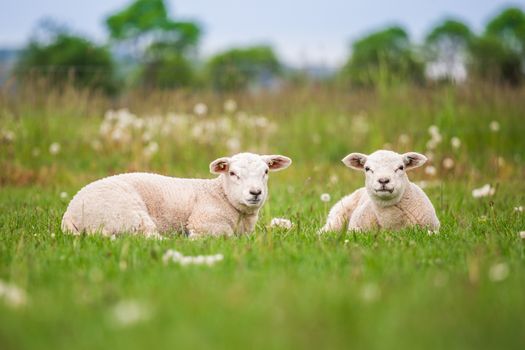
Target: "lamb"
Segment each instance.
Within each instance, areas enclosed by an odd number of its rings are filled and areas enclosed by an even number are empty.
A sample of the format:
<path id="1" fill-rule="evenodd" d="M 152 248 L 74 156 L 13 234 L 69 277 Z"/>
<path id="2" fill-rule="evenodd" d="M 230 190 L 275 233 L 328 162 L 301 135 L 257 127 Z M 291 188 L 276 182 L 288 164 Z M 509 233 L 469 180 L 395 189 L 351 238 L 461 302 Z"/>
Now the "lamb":
<path id="1" fill-rule="evenodd" d="M 413 152 L 402 154 L 384 150 L 380 150 L 368 155 L 357 153 L 351 153 L 341 161 L 348 167 L 366 172 L 366 183 L 364 187 L 343 198 L 333 206 L 329 213 L 326 223 L 319 232 L 338 231 L 346 226 L 349 231 L 363 231 L 375 229 L 386 229 L 397 230 L 405 227 L 418 226 L 434 231 L 438 231 L 440 224 L 433 206 L 426 194 L 416 185 L 408 179 L 406 171 L 423 165 L 427 159 L 424 155 Z"/>
<path id="2" fill-rule="evenodd" d="M 268 190 L 267 184 L 269 171 L 276 171 L 287 168 L 291 163 L 291 158 L 279 155 L 259 155 L 251 153 L 242 153 L 217 159 L 210 164 L 210 172 L 219 176 L 213 179 L 183 179 L 148 173 L 130 173 L 117 175 L 101 179 L 89 184 L 80 190 L 70 202 L 62 220 L 62 231 L 76 234 L 101 232 L 104 236 L 127 232 L 158 238 L 160 233 L 174 230 L 184 232 L 193 238 L 205 235 L 231 235 L 235 233 L 248 233 L 253 231 L 258 218 L 258 213 L 267 198 Z"/>

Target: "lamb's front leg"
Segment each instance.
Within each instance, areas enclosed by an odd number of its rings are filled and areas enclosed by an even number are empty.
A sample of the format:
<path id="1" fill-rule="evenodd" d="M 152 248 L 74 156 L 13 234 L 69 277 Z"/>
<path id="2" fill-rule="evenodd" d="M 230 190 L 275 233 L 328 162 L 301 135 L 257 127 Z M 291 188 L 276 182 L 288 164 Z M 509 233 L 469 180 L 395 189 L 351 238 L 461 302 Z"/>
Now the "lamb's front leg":
<path id="1" fill-rule="evenodd" d="M 369 200 L 359 204 L 355 209 L 350 220 L 348 224 L 348 230 L 357 232 L 368 231 L 380 228 L 373 206 L 372 202 Z"/>
<path id="2" fill-rule="evenodd" d="M 188 237 L 192 239 L 202 238 L 207 235 L 218 236 L 232 236 L 234 233 L 233 227 L 222 217 L 214 215 L 206 214 L 208 215 L 201 215 L 196 213 L 190 217 L 187 224 L 186 229 L 189 234 Z"/>
<path id="3" fill-rule="evenodd" d="M 328 215 L 326 224 L 320 229 L 319 233 L 322 233 L 330 231 L 339 231 L 345 228 L 345 227 L 349 222 L 354 211 L 360 201 L 361 195 L 363 189 L 359 189 L 351 194 L 344 197 L 332 207 Z"/>

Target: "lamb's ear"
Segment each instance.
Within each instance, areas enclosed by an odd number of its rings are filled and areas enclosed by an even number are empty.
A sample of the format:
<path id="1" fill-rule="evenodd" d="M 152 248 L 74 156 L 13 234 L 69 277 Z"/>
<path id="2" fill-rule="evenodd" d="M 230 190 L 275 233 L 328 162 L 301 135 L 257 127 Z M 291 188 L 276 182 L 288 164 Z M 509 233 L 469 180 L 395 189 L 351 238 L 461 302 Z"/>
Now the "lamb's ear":
<path id="1" fill-rule="evenodd" d="M 230 158 L 226 157 L 222 157 L 217 159 L 210 163 L 210 172 L 214 174 L 219 174 L 228 172 L 230 162 Z"/>
<path id="2" fill-rule="evenodd" d="M 421 154 L 414 152 L 409 152 L 402 155 L 404 164 L 405 164 L 407 170 L 410 169 L 416 168 L 421 166 L 427 161 L 427 157 Z"/>
<path id="3" fill-rule="evenodd" d="M 284 169 L 290 166 L 292 162 L 293 161 L 289 158 L 281 155 L 261 155 L 261 157 L 268 165 L 270 171 L 276 171 Z"/>
<path id="4" fill-rule="evenodd" d="M 342 161 L 347 167 L 358 170 L 362 170 L 367 159 L 367 155 L 359 153 L 352 153 L 343 158 Z"/>

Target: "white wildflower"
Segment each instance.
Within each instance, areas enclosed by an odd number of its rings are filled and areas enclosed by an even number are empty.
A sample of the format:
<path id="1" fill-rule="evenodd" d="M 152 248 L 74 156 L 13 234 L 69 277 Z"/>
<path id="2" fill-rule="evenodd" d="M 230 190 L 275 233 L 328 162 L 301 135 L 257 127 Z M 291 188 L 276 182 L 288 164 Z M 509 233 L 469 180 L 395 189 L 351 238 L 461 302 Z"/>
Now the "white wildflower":
<path id="1" fill-rule="evenodd" d="M 363 300 L 364 301 L 369 303 L 375 301 L 380 297 L 381 293 L 380 289 L 377 285 L 372 283 L 369 283 L 364 286 L 363 287 L 361 291 L 361 296 Z"/>
<path id="2" fill-rule="evenodd" d="M 433 139 L 430 139 L 426 144 L 426 148 L 430 150 L 434 150 L 437 146 L 438 143 Z"/>
<path id="3" fill-rule="evenodd" d="M 49 150 L 50 154 L 52 155 L 56 155 L 60 152 L 61 148 L 60 144 L 58 142 L 54 142 L 50 145 Z"/>
<path id="4" fill-rule="evenodd" d="M 514 211 L 517 212 L 523 212 L 523 206 L 516 206 L 518 207 L 514 207 Z"/>
<path id="5" fill-rule="evenodd" d="M 326 193 L 323 193 L 322 195 L 321 193 L 320 200 L 324 202 L 328 202 L 332 199 L 331 198 L 330 194 Z"/>
<path id="6" fill-rule="evenodd" d="M 195 265 L 205 265 L 212 266 L 224 259 L 224 257 L 222 254 L 208 255 L 186 256 L 174 250 L 170 249 L 163 255 L 162 261 L 163 259 L 164 264 L 171 262 L 177 263 L 182 266 Z"/>
<path id="7" fill-rule="evenodd" d="M 451 144 L 452 148 L 457 149 L 459 149 L 461 145 L 461 140 L 457 137 L 452 137 L 450 143 L 451 141 Z"/>
<path id="8" fill-rule="evenodd" d="M 499 282 L 504 280 L 508 277 L 509 273 L 509 268 L 507 264 L 502 262 L 492 265 L 489 270 L 489 279 L 494 282 Z"/>
<path id="9" fill-rule="evenodd" d="M 232 113 L 236 111 L 237 109 L 237 105 L 236 101 L 232 99 L 229 99 L 224 102 L 224 110 L 228 113 Z"/>
<path id="10" fill-rule="evenodd" d="M 495 194 L 495 188 L 493 187 L 489 184 L 486 184 L 480 188 L 474 189 L 472 192 L 472 196 L 475 198 L 479 198 L 483 197 L 492 196 Z"/>
<path id="11" fill-rule="evenodd" d="M 407 144 L 410 142 L 410 137 L 406 134 L 401 134 L 398 139 L 400 144 L 406 145 Z"/>
<path id="12" fill-rule="evenodd" d="M 428 131 L 430 135 L 434 135 L 439 134 L 439 128 L 435 125 L 431 125 L 428 129 Z"/>
<path id="13" fill-rule="evenodd" d="M 437 171 L 435 167 L 431 165 L 428 165 L 430 166 L 425 167 L 425 173 L 430 176 L 435 176 L 437 172 Z"/>
<path id="14" fill-rule="evenodd" d="M 274 228 L 278 228 L 291 229 L 293 225 L 293 224 L 290 220 L 283 218 L 273 218 L 270 223 L 270 227 Z"/>
<path id="15" fill-rule="evenodd" d="M 15 140 L 15 133 L 9 130 L 3 130 L 0 134 L 0 139 L 3 141 L 7 143 L 11 143 L 12 142 Z"/>
<path id="16" fill-rule="evenodd" d="M 116 128 L 111 134 L 111 136 L 112 140 L 116 142 L 120 142 L 124 137 L 124 133 L 122 129 L 118 128 Z"/>
<path id="17" fill-rule="evenodd" d="M 11 283 L 3 282 L 5 281 L 0 280 L 0 300 L 4 300 L 5 304 L 10 307 L 15 308 L 21 307 L 27 304 L 27 296 L 25 291 L 17 286 Z"/>
<path id="18" fill-rule="evenodd" d="M 61 192 L 60 194 L 60 198 L 63 199 L 67 199 L 68 197 L 68 193 L 66 192 Z"/>
<path id="19" fill-rule="evenodd" d="M 489 125 L 490 130 L 493 132 L 498 132 L 500 129 L 500 125 L 498 121 L 491 121 Z"/>
<path id="20" fill-rule="evenodd" d="M 142 136 L 142 141 L 147 143 L 151 141 L 153 137 L 151 132 L 144 132 Z"/>
<path id="21" fill-rule="evenodd" d="M 256 117 L 254 121 L 255 126 L 261 128 L 266 128 L 269 124 L 269 123 L 267 118 L 263 116 L 258 116 L 260 117 Z"/>
<path id="22" fill-rule="evenodd" d="M 158 152 L 159 148 L 159 146 L 157 142 L 150 142 L 145 148 L 143 152 L 145 156 L 149 157 L 153 155 Z"/>
<path id="23" fill-rule="evenodd" d="M 228 147 L 229 151 L 233 152 L 237 152 L 240 150 L 241 146 L 241 144 L 238 138 L 233 137 L 229 139 L 228 139 L 226 143 L 227 147 Z"/>
<path id="24" fill-rule="evenodd" d="M 448 157 L 446 158 L 444 158 L 442 162 L 444 168 L 449 170 L 453 168 L 455 164 L 454 160 L 452 158 Z"/>
<path id="25" fill-rule="evenodd" d="M 430 236 L 439 234 L 439 230 L 427 230 L 427 234 Z"/>
<path id="26" fill-rule="evenodd" d="M 90 144 L 93 150 L 98 151 L 100 151 L 102 148 L 102 143 L 97 139 L 90 141 Z"/>
<path id="27" fill-rule="evenodd" d="M 148 320 L 151 316 L 151 312 L 149 308 L 144 304 L 138 301 L 134 300 L 124 300 L 117 303 L 112 309 L 112 315 L 115 322 L 120 326 L 130 326 L 134 324 Z"/>
<path id="28" fill-rule="evenodd" d="M 197 103 L 194 107 L 193 111 L 195 115 L 199 116 L 203 116 L 207 114 L 208 110 L 208 108 L 206 104 L 202 103 Z"/>
<path id="29" fill-rule="evenodd" d="M 332 184 L 336 184 L 339 180 L 338 176 L 334 174 L 330 176 L 329 181 Z"/>
<path id="30" fill-rule="evenodd" d="M 351 123 L 351 127 L 353 131 L 359 134 L 366 134 L 369 130 L 369 124 L 367 120 L 366 115 L 362 113 L 360 113 L 352 118 Z"/>
<path id="31" fill-rule="evenodd" d="M 521 239 L 525 239 L 525 231 L 520 231 L 519 234 L 518 234 Z"/>
<path id="32" fill-rule="evenodd" d="M 137 130 L 140 130 L 144 128 L 145 124 L 144 120 L 140 118 L 136 118 L 133 122 L 133 128 Z"/>
<path id="33" fill-rule="evenodd" d="M 431 135 L 431 141 L 433 141 L 436 145 L 440 143 L 442 141 L 442 137 L 441 135 L 438 127 L 434 125 L 431 125 L 428 130 L 430 135 Z"/>

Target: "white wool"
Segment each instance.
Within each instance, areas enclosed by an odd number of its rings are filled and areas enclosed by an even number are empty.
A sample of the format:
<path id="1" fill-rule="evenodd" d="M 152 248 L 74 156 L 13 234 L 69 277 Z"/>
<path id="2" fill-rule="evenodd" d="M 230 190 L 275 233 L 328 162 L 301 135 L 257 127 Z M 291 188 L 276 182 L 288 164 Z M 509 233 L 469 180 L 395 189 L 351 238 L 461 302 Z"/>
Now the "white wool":
<path id="1" fill-rule="evenodd" d="M 421 226 L 436 232 L 439 228 L 440 224 L 432 204 L 421 188 L 409 181 L 405 171 L 425 164 L 426 157 L 418 153 L 410 152 L 402 155 L 391 151 L 379 150 L 368 156 L 357 153 L 353 153 L 344 158 L 343 162 L 349 167 L 366 172 L 366 186 L 343 198 L 331 208 L 326 223 L 320 232 L 342 230 L 345 226 L 350 230 L 391 229 L 395 230 L 411 226 Z"/>
<path id="2" fill-rule="evenodd" d="M 220 175 L 214 179 L 182 179 L 147 173 L 132 173 L 113 176 L 96 181 L 84 187 L 73 197 L 62 219 L 62 229 L 75 234 L 99 232 L 108 236 L 123 232 L 140 233 L 150 237 L 159 237 L 159 233 L 170 231 L 182 231 L 194 237 L 206 234 L 229 235 L 236 233 L 249 233 L 254 229 L 260 209 L 266 200 L 268 191 L 267 187 L 268 171 L 277 171 L 287 167 L 292 163 L 289 158 L 278 155 L 260 155 L 249 153 L 242 153 L 231 157 L 219 158 L 210 164 L 210 172 Z"/>

